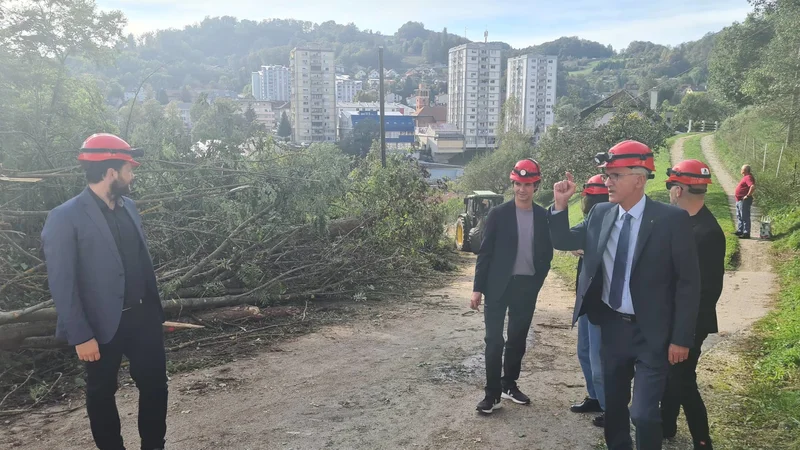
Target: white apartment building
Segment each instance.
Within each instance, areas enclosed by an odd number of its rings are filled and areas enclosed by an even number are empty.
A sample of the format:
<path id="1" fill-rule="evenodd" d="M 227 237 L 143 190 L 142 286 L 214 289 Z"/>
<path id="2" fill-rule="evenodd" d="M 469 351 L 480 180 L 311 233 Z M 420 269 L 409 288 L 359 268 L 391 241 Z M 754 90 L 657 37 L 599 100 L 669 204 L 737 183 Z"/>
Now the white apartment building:
<path id="1" fill-rule="evenodd" d="M 546 131 L 555 121 L 555 111 L 557 75 L 557 66 L 558 62 L 556 56 L 535 55 L 530 54 L 508 59 L 507 75 L 507 102 L 513 100 L 516 104 L 508 108 L 514 113 L 509 113 L 505 125 L 507 130 L 514 129 L 531 134 L 537 137 Z"/>
<path id="2" fill-rule="evenodd" d="M 448 100 L 448 123 L 454 124 L 464 135 L 466 150 L 495 148 L 501 107 L 501 49 L 497 45 L 485 43 L 469 43 L 449 49 Z"/>
<path id="3" fill-rule="evenodd" d="M 289 67 L 273 65 L 274 66 L 263 66 L 259 72 L 253 72 L 251 75 L 251 80 L 253 96 L 257 101 L 289 101 L 291 90 L 291 79 Z"/>
<path id="4" fill-rule="evenodd" d="M 292 79 L 291 94 L 291 118 L 293 129 L 293 141 L 298 142 L 336 142 L 336 101 L 335 62 L 334 51 L 317 48 L 298 47 L 292 50 L 290 57 L 290 66 Z"/>
<path id="5" fill-rule="evenodd" d="M 359 80 L 353 80 L 348 76 L 336 76 L 336 97 L 337 103 L 344 102 L 353 102 L 356 95 L 359 92 L 363 89 L 363 82 Z"/>

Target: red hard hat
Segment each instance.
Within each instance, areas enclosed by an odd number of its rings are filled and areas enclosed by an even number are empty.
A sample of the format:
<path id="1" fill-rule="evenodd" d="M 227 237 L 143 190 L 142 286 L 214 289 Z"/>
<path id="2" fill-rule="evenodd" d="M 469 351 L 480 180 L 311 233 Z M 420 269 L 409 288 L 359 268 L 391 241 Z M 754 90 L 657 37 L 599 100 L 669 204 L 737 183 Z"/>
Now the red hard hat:
<path id="1" fill-rule="evenodd" d="M 581 194 L 582 196 L 591 195 L 608 195 L 609 193 L 608 189 L 602 179 L 602 175 L 593 175 L 583 186 L 583 190 Z"/>
<path id="2" fill-rule="evenodd" d="M 680 162 L 672 168 L 667 169 L 668 180 L 667 178 L 666 183 L 681 183 L 687 185 L 707 185 L 712 183 L 710 169 L 706 164 L 697 160 L 691 159 Z"/>
<path id="3" fill-rule="evenodd" d="M 541 173 L 540 164 L 532 158 L 527 158 L 517 162 L 510 175 L 510 180 L 522 183 L 535 183 L 541 181 Z"/>
<path id="4" fill-rule="evenodd" d="M 129 144 L 124 140 L 115 135 L 106 133 L 98 133 L 92 135 L 85 140 L 80 150 L 78 161 L 91 161 L 95 162 L 111 160 L 120 160 L 128 162 L 134 167 L 138 167 L 141 164 L 132 158 L 143 156 L 143 150 L 131 148 Z"/>
<path id="5" fill-rule="evenodd" d="M 594 156 L 599 168 L 641 167 L 646 168 L 651 172 L 655 172 L 654 156 L 653 152 L 644 144 L 640 142 L 632 140 L 627 140 L 619 143 L 614 146 L 606 153 L 601 153 Z"/>

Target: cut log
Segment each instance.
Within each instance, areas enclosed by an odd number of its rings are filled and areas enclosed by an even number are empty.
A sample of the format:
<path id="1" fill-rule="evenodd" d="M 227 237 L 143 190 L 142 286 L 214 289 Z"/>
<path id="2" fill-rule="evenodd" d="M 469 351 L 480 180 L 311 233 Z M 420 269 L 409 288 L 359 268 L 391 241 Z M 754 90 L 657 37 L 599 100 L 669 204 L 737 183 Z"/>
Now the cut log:
<path id="1" fill-rule="evenodd" d="M 18 323 L 13 323 L 0 325 L 0 347 L 5 349 L 18 348 L 26 338 L 53 336 L 57 317 L 55 308 L 44 308 L 20 317 Z M 175 299 L 163 301 L 162 305 L 166 313 L 186 312 L 195 310 L 261 303 L 262 299 L 257 297 L 227 296 L 223 297 Z M 330 295 L 287 295 L 272 297 L 267 300 L 277 302 L 292 302 L 330 297 Z M 277 309 L 271 313 L 271 308 L 258 312 L 264 317 L 275 317 L 285 315 L 291 315 L 291 309 Z M 33 340 L 31 344 L 37 341 Z"/>
<path id="2" fill-rule="evenodd" d="M 52 336 L 55 332 L 55 323 L 45 322 L 39 323 L 10 324 L 0 327 L 0 348 L 9 349 L 18 347 L 24 339 L 37 336 Z"/>
<path id="3" fill-rule="evenodd" d="M 206 328 L 202 325 L 195 324 L 180 322 L 168 321 L 163 322 L 163 327 L 168 331 L 174 331 L 177 329 L 193 329 Z"/>
<path id="4" fill-rule="evenodd" d="M 225 307 L 211 310 L 198 315 L 198 319 L 205 322 L 212 322 L 217 321 L 221 322 L 232 321 L 250 318 L 255 319 L 259 319 L 264 317 L 259 307 L 247 305 L 247 306 Z"/>

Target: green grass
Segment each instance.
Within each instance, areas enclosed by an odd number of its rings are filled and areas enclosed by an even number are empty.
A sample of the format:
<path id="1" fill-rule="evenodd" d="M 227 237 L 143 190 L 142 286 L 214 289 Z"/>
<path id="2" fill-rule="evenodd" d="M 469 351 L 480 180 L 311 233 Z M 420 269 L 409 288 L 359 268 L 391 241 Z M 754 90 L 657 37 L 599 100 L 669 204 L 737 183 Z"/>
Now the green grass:
<path id="1" fill-rule="evenodd" d="M 800 205 L 800 189 L 786 189 L 790 185 L 800 183 L 794 167 L 800 166 L 800 139 L 793 145 L 784 149 L 782 158 L 780 153 L 786 139 L 786 131 L 782 123 L 761 109 L 747 108 L 735 116 L 725 121 L 716 136 L 716 148 L 718 154 L 732 175 L 737 178 L 742 164 L 750 164 L 757 181 L 755 196 L 755 204 L 763 209 L 770 210 L 779 209 L 788 205 Z M 753 139 L 755 139 L 755 152 L 753 152 Z M 764 148 L 768 149 L 764 158 Z"/>
<path id="2" fill-rule="evenodd" d="M 758 110 L 747 109 L 725 123 L 716 136 L 717 152 L 724 164 L 733 174 L 737 174 L 741 164 L 752 164 L 757 179 L 756 204 L 773 218 L 773 269 L 778 278 L 779 287 L 774 310 L 755 324 L 753 336 L 744 343 L 738 355 L 742 360 L 736 367 L 718 374 L 714 381 L 714 397 L 719 404 L 709 410 L 719 448 L 764 449 L 800 449 L 800 201 L 791 185 L 789 168 L 793 167 L 797 148 L 785 151 L 780 177 L 776 177 L 777 155 L 768 152 L 766 172 L 761 172 L 764 144 L 779 149 L 785 135 L 777 122 Z M 762 152 L 755 164 L 751 145 L 745 151 L 743 144 L 746 136 L 756 139 L 756 149 Z"/>
<path id="3" fill-rule="evenodd" d="M 739 246 L 739 239 L 733 234 L 736 226 L 733 220 L 730 210 L 727 195 L 722 188 L 717 178 L 712 174 L 712 183 L 709 187 L 706 197 L 706 205 L 715 217 L 720 225 L 725 234 L 726 242 L 726 251 L 725 264 L 727 270 L 734 270 L 737 265 Z M 684 159 L 696 159 L 705 162 L 707 162 L 702 152 L 700 141 L 706 134 L 689 137 L 684 143 Z"/>
<path id="4" fill-rule="evenodd" d="M 597 61 L 592 61 L 585 67 L 579 70 L 567 72 L 571 75 L 587 75 L 591 74 L 594 68 L 602 61 L 599 60 L 595 60 Z"/>
<path id="5" fill-rule="evenodd" d="M 713 403 L 709 412 L 717 447 L 740 449 L 800 449 L 800 208 L 792 208 L 773 215 L 773 227 L 777 237 L 773 250 L 774 255 L 773 266 L 779 281 L 779 289 L 774 310 L 755 324 L 752 335 L 738 348 L 736 365 L 723 371 L 718 371 L 712 382 Z"/>

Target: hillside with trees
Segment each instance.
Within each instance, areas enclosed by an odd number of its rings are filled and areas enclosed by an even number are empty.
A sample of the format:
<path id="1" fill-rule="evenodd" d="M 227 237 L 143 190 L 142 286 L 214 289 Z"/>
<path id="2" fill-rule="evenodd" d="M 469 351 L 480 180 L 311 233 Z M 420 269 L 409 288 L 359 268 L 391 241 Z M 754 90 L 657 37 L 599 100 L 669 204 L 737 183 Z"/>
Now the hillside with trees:
<path id="1" fill-rule="evenodd" d="M 90 73 L 101 80 L 106 97 L 113 102 L 121 102 L 126 91 L 134 91 L 144 79 L 146 97 L 167 104 L 166 90 L 181 90 L 181 101 L 191 101 L 194 93 L 204 90 L 219 89 L 248 94 L 252 72 L 264 65 L 288 65 L 291 48 L 304 45 L 321 45 L 335 51 L 337 64 L 351 75 L 361 68 L 367 71 L 377 68 L 379 47 L 383 46 L 385 67 L 399 72 L 397 79 L 390 80 L 391 90 L 405 98 L 412 93 L 422 79 L 418 77 L 404 78 L 405 70 L 421 65 L 439 67 L 439 77 L 425 79 L 434 94 L 446 91 L 446 67 L 449 49 L 469 41 L 462 36 L 449 32 L 447 28 L 438 31 L 426 29 L 422 22 L 407 22 L 390 36 L 352 24 L 340 24 L 330 21 L 319 23 L 290 19 L 244 20 L 224 16 L 206 18 L 201 22 L 178 29 L 159 30 L 136 36 L 129 34 L 114 42 L 115 58 L 97 63 L 78 54 L 68 55 L 66 62 L 73 73 Z M 559 56 L 558 96 L 565 99 L 560 104 L 585 107 L 632 82 L 647 90 L 657 84 L 662 87 L 662 98 L 676 105 L 680 100 L 676 93 L 682 84 L 703 85 L 707 78 L 707 57 L 715 36 L 711 34 L 700 40 L 672 47 L 646 42 L 633 42 L 627 48 L 616 51 L 610 46 L 576 37 L 565 37 L 522 49 L 514 49 L 506 43 L 498 42 L 507 58 L 529 52 Z M 501 65 L 505 71 L 505 57 Z"/>

